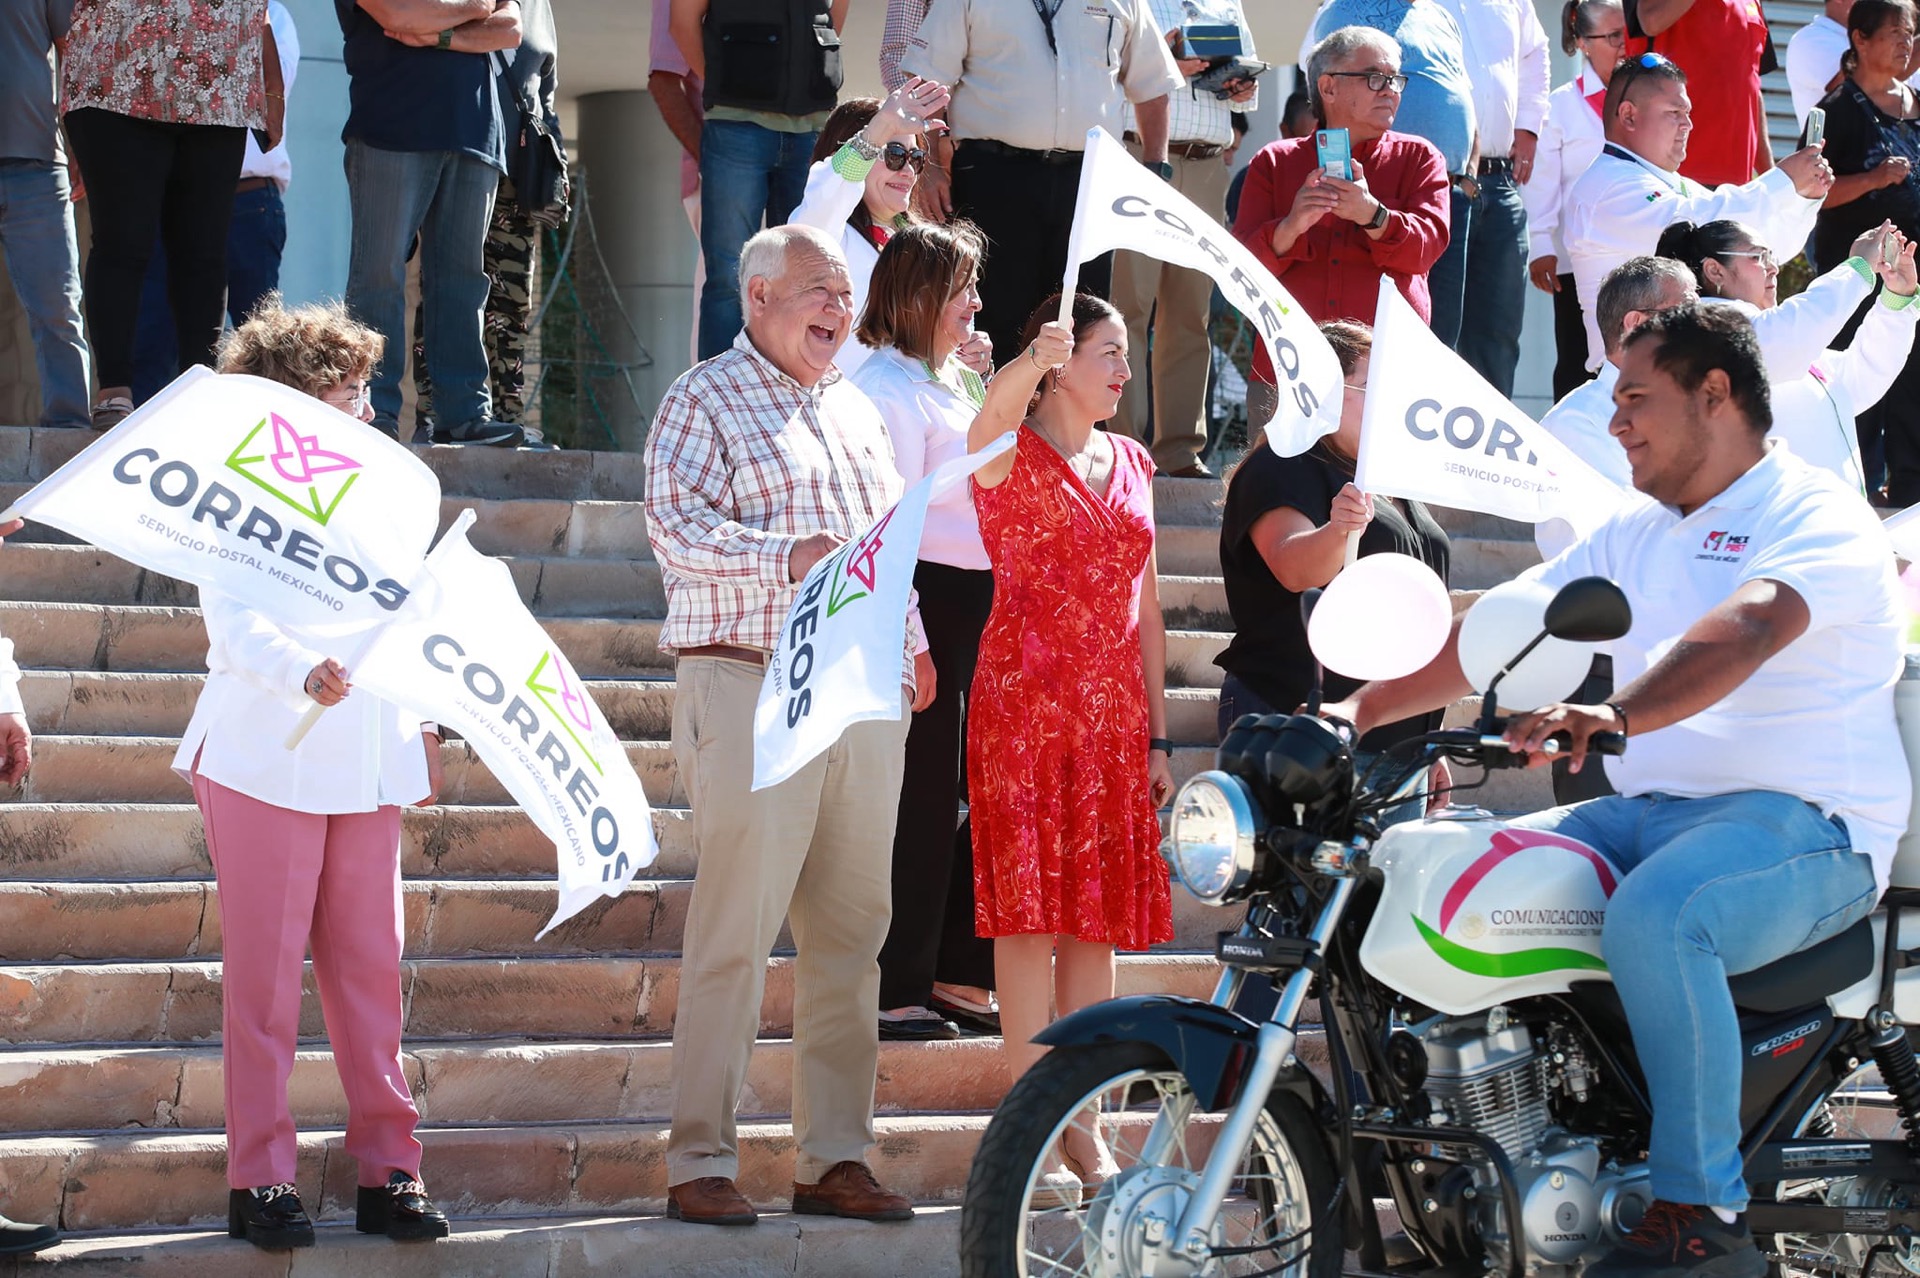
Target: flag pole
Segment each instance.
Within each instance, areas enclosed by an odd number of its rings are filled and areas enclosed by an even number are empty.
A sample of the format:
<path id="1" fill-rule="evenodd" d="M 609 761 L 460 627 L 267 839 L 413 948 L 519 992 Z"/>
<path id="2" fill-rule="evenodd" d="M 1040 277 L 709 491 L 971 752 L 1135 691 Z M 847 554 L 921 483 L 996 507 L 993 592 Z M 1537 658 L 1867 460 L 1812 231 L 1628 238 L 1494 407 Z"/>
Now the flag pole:
<path id="1" fill-rule="evenodd" d="M 297 748 L 329 707 L 315 701 L 310 705 L 284 741 L 284 748 L 290 752 Z M 348 676 L 363 661 L 398 617 L 394 617 L 370 629 L 350 656 L 346 664 Z M 461 511 L 440 540 L 442 545 L 463 533 L 477 520 L 475 512 L 470 508 Z M 427 570 L 424 558 L 421 565 L 408 580 L 408 599 L 412 600 L 421 575 Z"/>
<path id="2" fill-rule="evenodd" d="M 1061 298 L 1057 320 L 1063 324 L 1070 324 L 1079 271 L 1082 264 L 1082 245 L 1088 195 L 1093 182 L 1092 153 L 1100 138 L 1111 139 L 1097 126 L 1088 130 L 1078 183 L 1073 221 L 1070 229 Z"/>

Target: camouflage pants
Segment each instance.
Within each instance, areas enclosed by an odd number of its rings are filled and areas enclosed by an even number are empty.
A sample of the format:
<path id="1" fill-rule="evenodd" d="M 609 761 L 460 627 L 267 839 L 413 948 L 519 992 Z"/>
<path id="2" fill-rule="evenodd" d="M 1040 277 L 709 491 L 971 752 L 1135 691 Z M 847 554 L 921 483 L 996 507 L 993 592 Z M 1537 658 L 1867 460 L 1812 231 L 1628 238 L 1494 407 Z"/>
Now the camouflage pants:
<path id="1" fill-rule="evenodd" d="M 520 211 L 511 180 L 502 175 L 484 251 L 484 267 L 491 284 L 483 314 L 483 339 L 487 350 L 493 419 L 518 424 L 524 416 L 524 358 L 529 339 L 533 260 L 538 244 L 538 228 Z M 423 430 L 432 420 L 432 389 L 424 355 L 424 308 L 416 305 L 412 327 L 412 366 L 417 398 L 416 423 Z"/>

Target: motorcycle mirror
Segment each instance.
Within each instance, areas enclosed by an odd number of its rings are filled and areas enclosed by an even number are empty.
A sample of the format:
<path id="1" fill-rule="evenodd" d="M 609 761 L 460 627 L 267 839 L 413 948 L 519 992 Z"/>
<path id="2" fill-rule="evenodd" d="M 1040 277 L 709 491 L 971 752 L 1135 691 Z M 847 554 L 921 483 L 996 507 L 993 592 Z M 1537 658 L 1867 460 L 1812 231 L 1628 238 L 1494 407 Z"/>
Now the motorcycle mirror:
<path id="1" fill-rule="evenodd" d="M 1313 683 L 1304 713 L 1313 716 L 1318 715 L 1323 700 L 1323 666 L 1316 655 L 1313 664 Z M 1300 608 L 1303 631 L 1308 627 L 1313 613 L 1324 593 L 1322 588 L 1309 588 L 1300 595 Z"/>
<path id="2" fill-rule="evenodd" d="M 1627 634 L 1632 624 L 1631 608 L 1624 591 L 1604 577 L 1590 576 L 1571 581 L 1560 590 L 1548 605 L 1543 620 L 1546 633 L 1562 640 L 1590 643 L 1611 641 Z"/>

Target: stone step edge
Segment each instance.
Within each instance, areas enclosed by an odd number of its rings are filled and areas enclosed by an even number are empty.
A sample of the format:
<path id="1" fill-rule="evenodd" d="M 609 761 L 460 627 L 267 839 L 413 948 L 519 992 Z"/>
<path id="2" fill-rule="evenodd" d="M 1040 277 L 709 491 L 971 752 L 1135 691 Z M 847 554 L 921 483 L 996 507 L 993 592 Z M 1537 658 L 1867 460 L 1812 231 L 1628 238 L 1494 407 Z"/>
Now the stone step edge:
<path id="1" fill-rule="evenodd" d="M 342 1278 L 378 1272 L 386 1278 L 425 1278 L 429 1275 L 514 1273 L 533 1276 L 645 1272 L 651 1278 L 710 1278 L 715 1272 L 796 1275 L 805 1278 L 891 1278 L 901 1272 L 901 1255 L 911 1254 L 916 1278 L 941 1278 L 959 1273 L 959 1205 L 918 1206 L 913 1221 L 878 1225 L 829 1217 L 764 1212 L 752 1228 L 719 1230 L 653 1216 L 454 1217 L 451 1237 L 433 1244 L 402 1245 L 356 1232 L 349 1223 L 323 1223 L 316 1228 L 316 1248 L 298 1253 L 297 1273 L 312 1278 Z M 203 1278 L 212 1273 L 241 1276 L 289 1274 L 290 1254 L 264 1252 L 228 1238 L 222 1230 L 71 1234 L 53 1249 L 19 1261 L 19 1274 L 69 1278 L 119 1278 L 134 1269 L 144 1278 Z M 0 1274 L 16 1272 L 0 1259 Z"/>

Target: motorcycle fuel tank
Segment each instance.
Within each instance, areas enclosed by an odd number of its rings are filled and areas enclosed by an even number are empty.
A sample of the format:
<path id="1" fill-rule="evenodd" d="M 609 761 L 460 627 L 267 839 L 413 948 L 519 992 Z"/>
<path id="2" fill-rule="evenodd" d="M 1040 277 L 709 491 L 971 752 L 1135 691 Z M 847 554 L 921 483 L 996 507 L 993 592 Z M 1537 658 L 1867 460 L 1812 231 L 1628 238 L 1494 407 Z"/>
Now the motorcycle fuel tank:
<path id="1" fill-rule="evenodd" d="M 1595 849 L 1562 835 L 1510 827 L 1497 820 L 1445 817 L 1390 827 L 1376 844 L 1371 859 L 1384 878 L 1381 900 L 1361 946 L 1361 961 L 1369 973 L 1393 989 L 1444 1014 L 1467 1014 L 1518 998 L 1567 991 L 1572 981 L 1609 980 L 1601 953 L 1601 935 L 1609 902 L 1621 872 Z"/>

